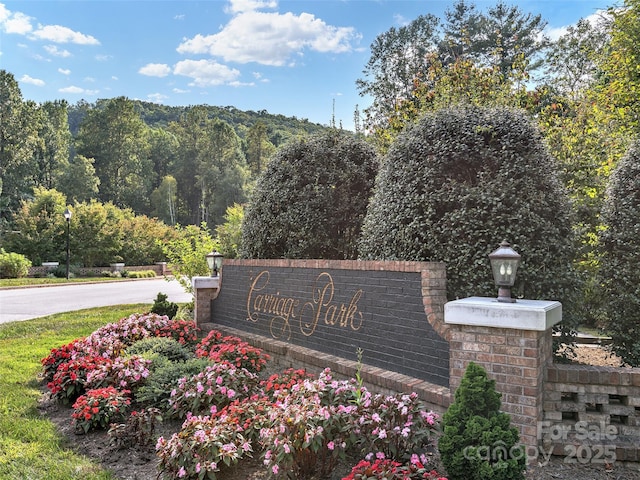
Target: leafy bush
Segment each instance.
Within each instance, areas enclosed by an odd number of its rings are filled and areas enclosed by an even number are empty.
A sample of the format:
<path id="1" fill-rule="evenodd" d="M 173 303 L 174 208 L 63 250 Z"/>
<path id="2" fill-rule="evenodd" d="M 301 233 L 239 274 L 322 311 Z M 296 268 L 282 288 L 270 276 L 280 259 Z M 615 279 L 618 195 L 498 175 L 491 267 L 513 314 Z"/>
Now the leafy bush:
<path id="1" fill-rule="evenodd" d="M 126 275 L 122 275 L 127 277 L 128 278 L 153 278 L 157 276 L 154 270 L 142 270 L 140 271 L 126 271 Z M 174 317 L 169 317 L 172 318 Z"/>
<path id="2" fill-rule="evenodd" d="M 178 310 L 178 306 L 176 303 L 168 301 L 168 295 L 159 292 L 150 311 L 159 315 L 166 315 L 170 319 L 174 318 Z"/>
<path id="3" fill-rule="evenodd" d="M 0 278 L 17 278 L 26 277 L 32 264 L 25 256 L 18 253 L 10 252 L 6 252 L 4 249 L 0 248 Z"/>
<path id="4" fill-rule="evenodd" d="M 171 414 L 179 418 L 185 418 L 189 414 L 213 413 L 237 399 L 249 397 L 253 389 L 257 387 L 259 380 L 257 375 L 243 368 L 237 368 L 228 362 L 223 362 L 208 366 L 202 371 L 190 377 L 181 378 L 178 382 L 178 386 L 172 390 L 169 402 Z"/>
<path id="5" fill-rule="evenodd" d="M 139 404 L 157 408 L 164 414 L 171 416 L 172 410 L 169 405 L 169 400 L 172 391 L 178 387 L 179 380 L 186 377 L 191 377 L 201 372 L 212 363 L 206 359 L 194 358 L 178 362 L 170 361 L 163 357 L 155 354 L 150 356 L 151 361 L 150 374 L 144 385 L 140 386 L 134 394 L 135 401 Z"/>
<path id="6" fill-rule="evenodd" d="M 107 359 L 91 371 L 87 373 L 85 388 L 90 389 L 96 389 L 101 387 L 114 386 L 131 391 L 135 391 L 145 380 L 149 375 L 149 368 L 151 361 L 137 355 L 133 355 L 129 357 L 119 356 L 113 359 Z"/>
<path id="7" fill-rule="evenodd" d="M 404 464 L 388 459 L 376 459 L 373 463 L 366 460 L 363 460 L 354 466 L 350 474 L 341 480 L 415 480 L 421 479 L 440 480 L 447 480 L 446 477 L 442 477 L 434 470 L 430 470 L 422 464 L 418 458 L 414 458 L 412 462 L 408 464 Z"/>
<path id="8" fill-rule="evenodd" d="M 111 386 L 103 388 L 88 390 L 86 393 L 78 398 L 73 405 L 74 412 L 72 414 L 73 422 L 76 430 L 86 433 L 93 429 L 101 428 L 106 429 L 112 421 L 124 418 L 126 411 L 130 404 L 130 399 L 127 397 L 128 391 L 125 390 L 121 391 Z"/>
<path id="9" fill-rule="evenodd" d="M 495 381 L 488 378 L 485 369 L 470 361 L 458 388 L 454 395 L 454 400 L 442 418 L 443 433 L 439 440 L 438 445 L 442 461 L 451 480 L 513 480 L 524 479 L 524 471 L 526 467 L 526 459 L 524 448 L 519 444 L 519 434 L 517 428 L 510 426 L 510 416 L 500 411 L 501 395 L 495 389 Z"/>
<path id="10" fill-rule="evenodd" d="M 159 409 L 155 408 L 148 408 L 137 411 L 132 411 L 125 423 L 117 424 L 113 423 L 107 433 L 111 439 L 111 443 L 118 448 L 123 448 L 138 445 L 147 445 L 152 441 L 156 423 L 162 420 Z"/>
<path id="11" fill-rule="evenodd" d="M 250 203 L 246 209 L 242 229 L 240 256 L 246 258 L 306 258 L 353 259 L 357 257 L 357 242 L 377 170 L 377 160 L 375 152 L 366 142 L 344 132 L 334 130 L 290 142 L 276 152 L 258 181 Z"/>
<path id="12" fill-rule="evenodd" d="M 600 234 L 601 267 L 599 277 L 602 288 L 601 294 L 605 315 L 605 326 L 612 339 L 613 349 L 625 362 L 632 366 L 640 366 L 640 270 L 638 266 L 640 262 L 640 141 L 637 141 L 630 149 L 617 166 L 611 176 L 601 217 L 604 227 Z"/>
<path id="13" fill-rule="evenodd" d="M 173 362 L 186 360 L 194 357 L 193 352 L 176 340 L 170 337 L 158 337 L 154 336 L 143 339 L 128 347 L 125 352 L 128 355 L 139 355 L 146 358 L 150 358 L 150 355 L 155 354 L 159 355 Z"/>
<path id="14" fill-rule="evenodd" d="M 445 262 L 447 270 L 447 294 L 449 299 L 481 295 L 496 296 L 487 255 L 506 238 L 523 257 L 514 291 L 517 296 L 535 299 L 553 299 L 562 301 L 565 323 L 570 319 L 574 292 L 579 290 L 572 265 L 573 258 L 572 225 L 567 197 L 557 178 L 555 161 L 550 157 L 538 132 L 523 113 L 505 108 L 488 109 L 468 107 L 447 109 L 425 115 L 419 122 L 399 136 L 384 158 L 364 224 L 360 245 L 360 256 L 364 259 L 390 259 Z"/>
<path id="15" fill-rule="evenodd" d="M 216 344 L 211 346 L 208 351 L 203 351 L 200 347 L 196 353 L 199 356 L 207 356 L 213 363 L 229 362 L 237 368 L 243 368 L 254 373 L 258 373 L 263 369 L 270 357 L 260 349 L 252 346 L 246 342 L 233 342 Z"/>
<path id="16" fill-rule="evenodd" d="M 52 380 L 47 383 L 47 387 L 50 391 L 52 398 L 67 404 L 75 400 L 81 395 L 85 393 L 85 386 L 88 374 L 103 364 L 109 362 L 109 359 L 93 355 L 85 355 L 60 364 L 57 368 Z"/>

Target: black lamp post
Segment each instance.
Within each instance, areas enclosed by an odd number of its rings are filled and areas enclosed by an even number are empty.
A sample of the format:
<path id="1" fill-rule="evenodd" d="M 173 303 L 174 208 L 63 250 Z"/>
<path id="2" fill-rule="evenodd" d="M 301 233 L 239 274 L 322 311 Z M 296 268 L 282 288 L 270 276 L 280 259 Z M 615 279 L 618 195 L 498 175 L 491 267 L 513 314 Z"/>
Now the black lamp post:
<path id="1" fill-rule="evenodd" d="M 497 300 L 500 302 L 513 303 L 517 301 L 511 297 L 511 288 L 515 282 L 517 270 L 519 265 L 521 256 L 516 251 L 512 249 L 509 243 L 504 239 L 498 249 L 491 253 L 489 256 L 495 283 L 498 288 L 498 295 Z"/>
<path id="2" fill-rule="evenodd" d="M 73 213 L 67 207 L 64 214 L 67 224 L 66 248 L 66 279 L 69 280 L 70 262 L 70 220 Z"/>
<path id="3" fill-rule="evenodd" d="M 206 255 L 207 264 L 212 273 L 211 274 L 212 277 L 217 277 L 222 266 L 223 255 L 216 251 L 213 251 Z"/>

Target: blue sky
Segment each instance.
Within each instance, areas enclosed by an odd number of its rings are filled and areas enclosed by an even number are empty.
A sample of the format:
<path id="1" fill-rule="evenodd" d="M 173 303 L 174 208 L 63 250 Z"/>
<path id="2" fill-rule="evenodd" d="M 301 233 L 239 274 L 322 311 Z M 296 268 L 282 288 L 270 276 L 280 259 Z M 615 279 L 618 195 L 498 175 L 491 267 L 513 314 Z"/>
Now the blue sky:
<path id="1" fill-rule="evenodd" d="M 335 112 L 335 121 L 352 130 L 355 106 L 363 110 L 372 102 L 358 95 L 355 83 L 369 58 L 369 46 L 377 35 L 429 12 L 444 19 L 444 12 L 455 1 L 425 0 L 145 0 L 40 0 L 0 1 L 0 68 L 11 72 L 18 82 L 24 99 L 39 102 L 64 99 L 72 103 L 122 96 L 174 106 L 205 104 L 294 116 L 327 125 Z M 566 27 L 611 5 L 611 0 L 519 0 L 505 3 L 518 6 L 525 13 L 541 14 L 548 23 L 548 34 L 554 38 Z M 482 11 L 498 2 L 479 0 L 473 3 Z"/>

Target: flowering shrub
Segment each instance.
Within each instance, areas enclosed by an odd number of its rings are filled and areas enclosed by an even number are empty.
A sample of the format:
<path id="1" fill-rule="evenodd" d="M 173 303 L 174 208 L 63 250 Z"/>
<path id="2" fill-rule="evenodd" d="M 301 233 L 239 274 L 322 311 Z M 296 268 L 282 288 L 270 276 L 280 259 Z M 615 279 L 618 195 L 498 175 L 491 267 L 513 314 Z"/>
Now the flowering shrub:
<path id="1" fill-rule="evenodd" d="M 198 334 L 200 330 L 193 321 L 177 319 L 173 319 L 163 326 L 160 326 L 151 332 L 153 336 L 160 337 L 169 337 L 179 342 L 181 345 L 194 346 L 198 343 Z"/>
<path id="2" fill-rule="evenodd" d="M 201 357 L 208 357 L 210 351 L 212 346 L 217 345 L 224 343 L 229 344 L 235 344 L 243 342 L 240 338 L 231 336 L 225 336 L 220 332 L 216 330 L 210 330 L 206 337 L 199 342 L 196 347 L 196 356 Z"/>
<path id="3" fill-rule="evenodd" d="M 323 478 L 329 475 L 340 458 L 344 458 L 345 452 L 351 446 L 354 439 L 349 433 L 357 406 L 336 399 L 353 398 L 353 385 L 349 382 L 339 382 L 332 379 L 329 368 L 324 370 L 317 380 L 304 379 L 301 383 L 293 384 L 289 393 L 281 389 L 268 416 L 269 425 L 260 431 L 260 440 L 265 450 L 264 463 L 276 478 L 292 473 L 295 478 L 305 478 L 314 473 L 320 474 Z"/>
<path id="4" fill-rule="evenodd" d="M 313 379 L 314 375 L 305 371 L 304 369 L 296 369 L 290 368 L 280 373 L 272 374 L 267 380 L 260 381 L 260 385 L 263 392 L 274 400 L 276 396 L 280 395 L 284 392 L 289 392 L 293 386 L 293 385 L 301 383 L 307 379 Z"/>
<path id="5" fill-rule="evenodd" d="M 242 342 L 222 343 L 212 345 L 206 355 L 202 355 L 202 350 L 195 351 L 197 356 L 207 357 L 216 363 L 218 363 L 226 361 L 234 365 L 238 368 L 244 368 L 255 373 L 261 371 L 266 364 L 270 357 L 260 349 L 241 341 Z M 227 338 L 235 338 L 233 337 L 224 337 Z"/>
<path id="6" fill-rule="evenodd" d="M 376 459 L 373 463 L 363 460 L 354 466 L 350 474 L 341 480 L 416 480 L 420 479 L 447 480 L 446 477 L 442 477 L 434 470 L 429 470 L 418 460 L 407 465 L 388 459 Z"/>
<path id="7" fill-rule="evenodd" d="M 243 368 L 237 368 L 228 362 L 222 362 L 207 367 L 201 372 L 189 378 L 183 378 L 179 380 L 178 387 L 171 392 L 169 403 L 172 414 L 183 419 L 189 412 L 194 415 L 212 411 L 213 406 L 218 410 L 235 400 L 248 397 L 258 384 L 259 380 L 257 375 Z"/>
<path id="8" fill-rule="evenodd" d="M 114 358 L 122 354 L 126 347 L 144 338 L 152 336 L 155 331 L 163 331 L 172 322 L 168 317 L 150 313 L 145 314 L 133 314 L 127 317 L 99 328 L 83 341 L 83 348 L 96 354 L 108 358 Z"/>
<path id="9" fill-rule="evenodd" d="M 166 478 L 212 479 L 216 480 L 216 475 L 224 466 L 228 467 L 237 464 L 239 460 L 247 456 L 251 456 L 252 446 L 243 434 L 243 427 L 239 425 L 235 416 L 222 413 L 212 418 L 208 416 L 187 416 L 180 432 L 173 434 L 169 441 L 160 436 L 156 445 L 156 449 L 160 460 L 160 469 Z"/>
<path id="10" fill-rule="evenodd" d="M 93 370 L 87 373 L 86 388 L 98 388 L 108 386 L 113 386 L 130 390 L 134 389 L 142 383 L 149 375 L 149 367 L 152 361 L 133 354 L 130 358 L 118 357 L 112 360 L 107 359 Z"/>
<path id="11" fill-rule="evenodd" d="M 419 400 L 416 393 L 391 396 L 378 395 L 374 396 L 367 395 L 365 400 L 358 412 L 359 417 L 355 429 L 360 449 L 364 453 L 383 453 L 385 458 L 390 458 L 396 460 L 407 460 L 414 454 L 419 454 L 424 452 L 425 447 L 429 446 L 435 433 L 437 414 L 426 410 L 424 403 Z"/>
<path id="12" fill-rule="evenodd" d="M 52 381 L 47 383 L 47 387 L 50 391 L 53 398 L 61 401 L 66 404 L 83 394 L 86 390 L 85 385 L 88 374 L 109 360 L 104 358 L 91 355 L 87 355 L 61 364 L 58 367 Z"/>
<path id="13" fill-rule="evenodd" d="M 81 354 L 78 353 L 77 346 L 82 343 L 82 339 L 76 339 L 69 343 L 58 348 L 53 348 L 48 356 L 43 358 L 41 361 L 43 368 L 43 378 L 45 382 L 51 382 L 56 372 L 59 365 L 75 358 Z"/>
<path id="14" fill-rule="evenodd" d="M 72 414 L 73 421 L 76 429 L 85 433 L 94 428 L 105 428 L 109 426 L 112 421 L 124 416 L 126 410 L 130 404 L 130 399 L 127 397 L 128 391 L 124 390 L 122 391 L 118 390 L 113 387 L 108 387 L 97 389 L 89 390 L 83 395 L 79 397 L 73 405 L 74 412 Z"/>

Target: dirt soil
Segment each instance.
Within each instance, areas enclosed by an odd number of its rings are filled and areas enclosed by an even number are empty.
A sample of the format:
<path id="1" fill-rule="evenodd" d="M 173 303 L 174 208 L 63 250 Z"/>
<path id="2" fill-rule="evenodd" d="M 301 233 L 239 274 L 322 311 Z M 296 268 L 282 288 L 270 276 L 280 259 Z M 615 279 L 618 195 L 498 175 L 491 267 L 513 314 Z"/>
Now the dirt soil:
<path id="1" fill-rule="evenodd" d="M 70 448 L 99 462 L 121 480 L 159 480 L 158 463 L 155 453 L 155 441 L 148 445 L 142 447 L 118 449 L 110 444 L 110 439 L 105 431 L 95 431 L 85 435 L 75 433 L 71 420 L 72 410 L 68 407 L 59 405 L 52 401 L 44 394 L 39 408 L 42 415 L 47 417 L 55 424 Z M 635 470 L 619 465 L 566 463 L 564 458 L 555 456 L 547 463 L 529 467 L 526 476 L 527 480 L 640 480 L 640 464 Z M 242 462 L 236 469 L 218 474 L 219 480 L 265 480 L 270 477 L 257 454 L 255 459 Z M 577 350 L 576 362 L 594 365 L 621 366 L 620 360 L 611 356 L 600 347 L 580 346 Z M 180 428 L 181 422 L 170 422 L 157 425 L 154 437 L 169 437 Z M 331 479 L 315 479 L 318 480 L 339 480 L 348 474 L 352 465 L 343 465 L 333 474 Z M 440 467 L 438 471 L 445 472 Z M 434 464 L 438 465 L 437 458 Z"/>

